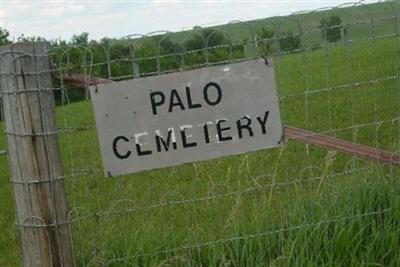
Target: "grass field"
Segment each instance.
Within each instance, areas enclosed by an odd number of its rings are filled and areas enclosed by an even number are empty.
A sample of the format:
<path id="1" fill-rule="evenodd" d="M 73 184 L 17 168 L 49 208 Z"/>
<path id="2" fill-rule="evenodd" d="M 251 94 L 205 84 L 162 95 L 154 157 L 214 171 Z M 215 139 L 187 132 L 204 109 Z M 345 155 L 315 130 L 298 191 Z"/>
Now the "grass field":
<path id="1" fill-rule="evenodd" d="M 75 256 L 78 266 L 396 266 L 400 266 L 400 168 L 357 159 L 343 154 L 290 141 L 282 148 L 256 152 L 209 161 L 193 163 L 175 167 L 112 178 L 103 177 L 91 103 L 82 101 L 56 108 L 58 125 L 74 131 L 61 131 L 60 140 L 71 217 Z M 380 34 L 381 38 L 327 45 L 321 49 L 309 50 L 274 58 L 283 123 L 395 152 L 400 152 L 400 36 L 387 36 L 396 33 L 396 25 L 390 24 L 392 28 L 384 27 L 387 32 Z M 19 249 L 14 218 L 11 188 L 7 175 L 1 175 L 0 201 L 3 205 L 0 211 L 0 266 L 19 266 Z M 7 158 L 0 155 L 0 173 L 7 173 Z M 0 140 L 0 148 L 5 147 L 4 140 Z"/>

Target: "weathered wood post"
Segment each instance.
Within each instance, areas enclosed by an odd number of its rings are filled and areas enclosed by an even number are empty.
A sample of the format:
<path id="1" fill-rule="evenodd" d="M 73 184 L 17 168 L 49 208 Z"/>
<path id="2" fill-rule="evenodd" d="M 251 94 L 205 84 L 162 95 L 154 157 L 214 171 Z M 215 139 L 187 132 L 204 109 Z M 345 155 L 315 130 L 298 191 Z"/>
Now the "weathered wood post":
<path id="1" fill-rule="evenodd" d="M 7 137 L 12 188 L 14 192 L 16 215 L 16 223 L 19 229 L 22 250 L 23 266 L 73 266 L 74 262 L 67 206 L 58 140 L 58 134 L 55 117 L 53 89 L 49 58 L 47 54 L 48 48 L 47 43 L 20 43 L 0 48 L 0 91 L 2 95 L 6 131 Z"/>

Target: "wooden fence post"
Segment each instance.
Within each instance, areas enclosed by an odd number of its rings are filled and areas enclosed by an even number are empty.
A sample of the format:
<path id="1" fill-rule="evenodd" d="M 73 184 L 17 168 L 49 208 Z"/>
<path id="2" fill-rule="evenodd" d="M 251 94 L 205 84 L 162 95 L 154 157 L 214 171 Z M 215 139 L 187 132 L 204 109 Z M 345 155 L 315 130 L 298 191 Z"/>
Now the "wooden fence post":
<path id="1" fill-rule="evenodd" d="M 74 262 L 65 188 L 58 141 L 58 131 L 56 125 L 53 88 L 49 57 L 47 56 L 48 47 L 47 43 L 19 43 L 0 48 L 0 91 L 2 95 L 9 156 L 9 160 L 12 188 L 14 193 L 16 213 L 16 223 L 19 229 L 22 251 L 23 266 L 74 266 Z"/>

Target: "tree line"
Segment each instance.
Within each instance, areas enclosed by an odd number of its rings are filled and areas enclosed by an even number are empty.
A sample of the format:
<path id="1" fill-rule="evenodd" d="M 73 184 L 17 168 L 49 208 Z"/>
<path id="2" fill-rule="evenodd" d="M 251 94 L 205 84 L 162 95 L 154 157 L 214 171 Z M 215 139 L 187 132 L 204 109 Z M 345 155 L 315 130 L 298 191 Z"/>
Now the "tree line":
<path id="1" fill-rule="evenodd" d="M 62 68 L 65 73 L 81 73 L 109 79 L 120 80 L 169 72 L 210 64 L 243 59 L 250 56 L 270 57 L 278 53 L 294 53 L 302 49 L 302 37 L 300 33 L 283 32 L 278 35 L 272 28 L 264 27 L 255 32 L 255 40 L 244 39 L 238 42 L 233 43 L 225 32 L 212 28 L 203 28 L 196 26 L 191 33 L 191 37 L 185 41 L 181 42 L 175 41 L 170 35 L 166 34 L 136 38 L 119 39 L 105 38 L 98 41 L 89 39 L 89 33 L 74 34 L 70 40 L 50 40 L 49 43 L 52 50 L 52 60 L 56 67 Z M 341 18 L 337 15 L 331 15 L 320 20 L 319 28 L 324 39 L 328 42 L 338 42 L 347 31 L 342 24 Z M 0 29 L 0 45 L 6 45 L 14 42 L 10 38 L 10 33 L 5 29 Z M 22 35 L 15 40 L 15 42 L 33 42 L 46 41 L 45 38 L 35 36 L 29 37 Z M 83 97 L 80 90 L 77 94 L 77 100 Z"/>

